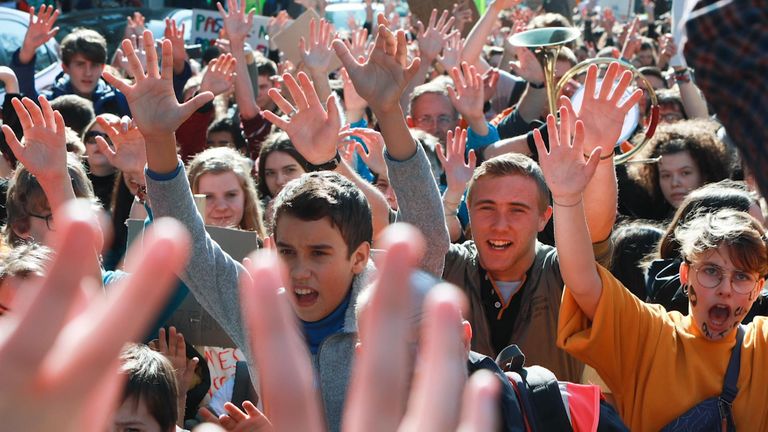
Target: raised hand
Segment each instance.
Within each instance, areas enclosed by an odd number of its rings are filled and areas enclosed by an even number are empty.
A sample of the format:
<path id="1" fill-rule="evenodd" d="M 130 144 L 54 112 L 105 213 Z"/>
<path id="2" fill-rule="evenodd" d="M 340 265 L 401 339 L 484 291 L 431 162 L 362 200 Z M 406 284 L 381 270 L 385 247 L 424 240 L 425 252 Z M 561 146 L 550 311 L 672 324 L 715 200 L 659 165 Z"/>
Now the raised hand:
<path id="1" fill-rule="evenodd" d="M 184 38 L 185 24 L 178 27 L 174 19 L 166 18 L 165 21 L 165 26 L 164 37 L 172 42 L 173 54 L 174 73 L 178 74 L 182 73 L 186 60 L 187 62 L 188 57 L 185 46 Z"/>
<path id="2" fill-rule="evenodd" d="M 289 15 L 285 10 L 281 10 L 276 16 L 269 18 L 267 25 L 267 32 L 269 39 L 270 49 L 277 49 L 273 42 L 273 38 L 279 33 L 292 21 Z"/>
<path id="3" fill-rule="evenodd" d="M 372 172 L 379 174 L 387 174 L 387 167 L 384 158 L 384 154 L 385 144 L 383 136 L 378 132 L 372 129 L 364 128 L 353 128 L 339 134 L 344 138 L 352 136 L 360 138 L 365 144 L 365 146 L 358 141 L 353 141 L 354 150 L 361 158 L 365 164 L 369 167 Z"/>
<path id="4" fill-rule="evenodd" d="M 547 118 L 547 125 L 549 141 L 549 152 L 539 130 L 534 129 L 534 139 L 539 157 L 539 163 L 555 203 L 564 207 L 576 206 L 582 200 L 582 194 L 595 172 L 600 159 L 600 148 L 594 148 L 589 155 L 584 154 L 585 124 L 580 120 L 575 121 L 573 139 L 571 139 L 572 123 L 571 115 L 566 107 L 560 107 L 560 123 L 559 128 L 553 115 L 549 114 Z"/>
<path id="5" fill-rule="evenodd" d="M 199 412 L 204 421 L 220 425 L 228 432 L 270 432 L 274 430 L 272 425 L 266 417 L 254 404 L 249 401 L 244 401 L 242 410 L 230 402 L 224 403 L 224 408 L 227 413 L 222 415 L 218 418 L 214 415 L 206 408 L 201 408 Z"/>
<path id="6" fill-rule="evenodd" d="M 146 53 L 143 47 L 139 42 L 143 36 L 132 35 L 125 40 L 129 40 L 142 67 L 146 69 Z M 126 76 L 132 77 L 128 71 L 128 60 L 122 48 L 117 48 L 113 64 L 119 70 Z"/>
<path id="7" fill-rule="evenodd" d="M 209 91 L 215 95 L 219 95 L 228 91 L 232 88 L 237 61 L 231 54 L 222 54 L 217 58 L 210 61 L 203 75 L 200 87 L 201 92 Z"/>
<path id="8" fill-rule="evenodd" d="M 334 159 L 337 153 L 338 133 L 341 127 L 341 122 L 334 96 L 329 96 L 326 102 L 326 108 L 323 107 L 309 77 L 301 71 L 298 75 L 298 83 L 292 75 L 283 74 L 284 85 L 288 90 L 292 100 L 296 103 L 296 107 L 286 100 L 278 89 L 269 89 L 269 95 L 281 111 L 287 114 L 287 119 L 280 117 L 269 111 L 262 112 L 266 119 L 287 133 L 295 147 L 308 162 L 315 165 L 323 164 Z"/>
<path id="9" fill-rule="evenodd" d="M 600 147 L 604 159 L 612 154 L 620 136 L 625 117 L 631 108 L 641 100 L 643 93 L 641 89 L 637 89 L 622 103 L 626 90 L 633 80 L 632 72 L 625 70 L 619 78 L 618 74 L 622 69 L 617 61 L 610 64 L 602 80 L 602 85 L 597 90 L 597 80 L 598 68 L 594 64 L 588 68 L 585 83 L 584 96 L 580 109 L 576 113 L 568 97 L 561 97 L 561 103 L 568 110 L 572 130 L 577 119 L 583 122 L 585 131 L 584 142 L 585 150 L 589 152 L 593 149 Z M 618 77 L 618 81 L 614 86 Z"/>
<path id="10" fill-rule="evenodd" d="M 639 25 L 639 17 L 635 17 L 629 25 L 624 27 L 620 40 L 623 46 L 620 57 L 624 59 L 629 60 L 633 57 L 641 45 L 641 41 L 638 35 Z"/>
<path id="11" fill-rule="evenodd" d="M 353 30 L 350 34 L 351 42 L 345 39 L 344 42 L 352 55 L 357 61 L 363 62 L 367 59 L 373 46 L 372 44 L 368 42 L 368 32 L 367 28 L 360 28 Z"/>
<path id="12" fill-rule="evenodd" d="M 373 51 L 365 63 L 358 62 L 352 55 L 344 43 L 338 39 L 333 42 L 333 47 L 346 69 L 359 95 L 367 100 L 373 110 L 381 112 L 389 112 L 400 109 L 399 100 L 408 83 L 417 73 L 420 62 L 418 57 L 413 59 L 408 66 L 407 61 L 407 43 L 404 31 L 400 30 L 393 34 L 386 26 L 387 21 L 379 14 L 379 22 Z"/>
<path id="13" fill-rule="evenodd" d="M 140 174 L 139 178 L 143 178 L 143 171 L 147 161 L 146 152 L 145 141 L 143 136 L 136 125 L 129 117 L 125 116 L 118 121 L 112 122 L 108 121 L 105 117 L 99 116 L 96 119 L 100 126 L 104 129 L 112 144 L 111 147 L 103 137 L 99 136 L 96 137 L 96 142 L 99 149 L 113 166 L 127 174 Z"/>
<path id="14" fill-rule="evenodd" d="M 172 364 L 179 387 L 179 395 L 185 394 L 189 388 L 196 366 L 200 359 L 196 357 L 188 359 L 186 353 L 186 344 L 183 334 L 177 331 L 172 325 L 169 329 L 167 339 L 165 328 L 160 328 L 157 341 L 150 342 L 150 347 L 164 355 Z M 178 414 L 183 417 L 183 411 Z M 183 405 L 179 408 L 183 409 Z"/>
<path id="15" fill-rule="evenodd" d="M 108 430 L 107 424 L 118 402 L 125 384 L 120 378 L 119 354 L 125 343 L 139 339 L 165 302 L 176 280 L 176 274 L 183 269 L 190 246 L 189 236 L 180 224 L 170 219 L 159 219 L 148 229 L 140 245 L 130 248 L 129 257 L 142 270 L 129 275 L 110 287 L 110 296 L 105 296 L 99 285 L 94 282 L 89 261 L 83 259 L 83 251 L 96 249 L 101 238 L 100 228 L 94 220 L 90 203 L 80 201 L 65 205 L 52 233 L 56 254 L 45 275 L 21 282 L 13 308 L 0 321 L 0 388 L 18 390 L 0 392 L 0 416 L 5 430 L 24 431 L 42 431 L 46 430 L 94 432 Z"/>
<path id="16" fill-rule="evenodd" d="M 528 82 L 536 84 L 543 84 L 545 81 L 544 72 L 542 67 L 531 50 L 525 47 L 515 47 L 515 52 L 517 57 L 517 61 L 511 61 L 509 64 L 512 73 L 524 79 Z"/>
<path id="17" fill-rule="evenodd" d="M 348 122 L 353 123 L 358 121 L 362 118 L 365 108 L 368 107 L 368 102 L 358 94 L 345 68 L 341 68 L 340 71 L 343 84 L 345 110 L 347 111 Z"/>
<path id="18" fill-rule="evenodd" d="M 477 159 L 474 150 L 470 150 L 466 162 L 465 158 L 467 131 L 458 127 L 453 131 L 448 131 L 445 150 L 439 142 L 437 145 L 437 156 L 445 173 L 448 191 L 458 195 L 462 195 L 476 168 Z"/>
<path id="19" fill-rule="evenodd" d="M 151 32 L 145 31 L 142 38 L 143 46 L 146 52 L 147 64 L 146 73 L 130 41 L 124 40 L 121 46 L 128 60 L 128 70 L 136 79 L 135 83 L 131 84 L 105 71 L 104 78 L 126 96 L 135 121 L 142 134 L 151 143 L 150 138 L 157 136 L 165 137 L 171 134 L 193 113 L 213 98 L 213 93 L 205 92 L 199 94 L 183 104 L 179 104 L 174 93 L 172 79 L 173 74 L 172 65 L 173 59 L 171 41 L 165 40 L 162 44 L 162 71 L 159 67 L 156 48 Z"/>
<path id="20" fill-rule="evenodd" d="M 677 47 L 674 40 L 673 36 L 670 34 L 664 34 L 659 39 L 659 56 L 658 65 L 661 69 L 666 66 L 671 58 L 677 53 Z"/>
<path id="21" fill-rule="evenodd" d="M 127 21 L 124 33 L 124 38 L 130 38 L 132 35 L 137 37 L 141 37 L 145 29 L 145 17 L 139 12 L 134 12 L 132 16 L 131 15 L 127 16 Z"/>
<path id="22" fill-rule="evenodd" d="M 58 33 L 59 27 L 52 27 L 61 12 L 52 6 L 42 5 L 36 16 L 34 7 L 29 7 L 29 22 L 27 32 L 25 35 L 22 46 L 19 53 L 19 61 L 23 64 L 28 64 L 33 58 L 38 47 L 44 44 Z"/>
<path id="23" fill-rule="evenodd" d="M 470 125 L 473 129 L 481 135 L 487 134 L 487 125 L 485 123 L 483 108 L 485 101 L 483 79 L 474 66 L 470 66 L 467 62 L 462 62 L 461 69 L 457 68 L 453 68 L 450 72 L 454 82 L 454 87 L 448 87 L 449 97 L 454 107 Z M 480 126 L 481 124 L 486 127 L 484 128 Z M 482 129 L 486 129 L 485 133 Z"/>
<path id="24" fill-rule="evenodd" d="M 439 63 L 448 71 L 461 66 L 462 52 L 463 52 L 464 42 L 459 32 L 452 32 L 449 36 L 446 42 L 442 53 L 438 58 Z"/>
<path id="25" fill-rule="evenodd" d="M 225 30 L 231 43 L 236 44 L 244 43 L 253 26 L 253 17 L 255 13 L 254 9 L 250 10 L 246 16 L 245 11 L 245 6 L 244 1 L 236 0 L 227 0 L 227 11 L 225 11 L 221 3 L 217 1 L 217 7 L 223 20 Z"/>
<path id="26" fill-rule="evenodd" d="M 438 54 L 441 52 L 453 26 L 455 19 L 454 17 L 448 18 L 449 11 L 444 10 L 439 19 L 437 19 L 438 9 L 433 9 L 429 22 L 426 29 L 421 21 L 417 21 L 416 25 L 417 31 L 417 42 L 422 60 L 430 63 L 437 58 Z"/>
<path id="27" fill-rule="evenodd" d="M 314 18 L 310 22 L 310 36 L 309 43 L 302 37 L 299 44 L 303 65 L 312 76 L 317 77 L 326 76 L 330 71 L 331 61 L 335 55 L 331 48 L 333 26 L 324 19 L 320 19 L 319 24 Z"/>
<path id="28" fill-rule="evenodd" d="M 41 185 L 52 184 L 63 181 L 69 181 L 67 166 L 65 127 L 63 118 L 59 112 L 53 110 L 47 99 L 43 96 L 38 96 L 39 107 L 34 101 L 26 97 L 22 99 L 14 98 L 12 104 L 23 129 L 23 138 L 20 142 L 11 128 L 5 124 L 1 127 L 9 146 L 18 160 L 40 181 Z"/>

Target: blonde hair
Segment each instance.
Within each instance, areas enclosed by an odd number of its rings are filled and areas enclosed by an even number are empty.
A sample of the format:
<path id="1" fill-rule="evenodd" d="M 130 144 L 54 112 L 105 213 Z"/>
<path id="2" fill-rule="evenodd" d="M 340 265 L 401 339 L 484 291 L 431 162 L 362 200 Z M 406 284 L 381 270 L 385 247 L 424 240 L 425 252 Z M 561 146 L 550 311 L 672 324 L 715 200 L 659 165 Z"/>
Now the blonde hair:
<path id="1" fill-rule="evenodd" d="M 226 147 L 208 149 L 196 155 L 188 165 L 188 179 L 193 193 L 197 193 L 199 185 L 199 180 L 202 175 L 210 173 L 222 173 L 231 172 L 235 174 L 239 181 L 245 197 L 243 219 L 238 223 L 239 228 L 248 231 L 255 231 L 262 239 L 266 237 L 260 205 L 258 200 L 254 181 L 250 174 L 252 167 L 251 161 L 233 149 Z"/>

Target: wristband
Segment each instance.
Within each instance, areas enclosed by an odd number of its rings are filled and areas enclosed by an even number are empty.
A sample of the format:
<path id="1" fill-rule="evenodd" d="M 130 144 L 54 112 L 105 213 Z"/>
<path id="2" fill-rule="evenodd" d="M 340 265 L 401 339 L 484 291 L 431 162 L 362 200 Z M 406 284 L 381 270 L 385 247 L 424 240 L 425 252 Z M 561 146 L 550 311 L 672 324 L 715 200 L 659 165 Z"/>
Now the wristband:
<path id="1" fill-rule="evenodd" d="M 559 203 L 558 202 L 553 200 L 553 203 L 557 206 L 565 208 L 570 208 L 578 206 L 582 201 L 580 198 L 577 202 L 568 205 Z"/>
<path id="2" fill-rule="evenodd" d="M 599 157 L 600 161 L 606 160 L 612 158 L 615 154 L 615 147 L 614 150 L 608 154 L 604 156 L 601 156 Z M 582 155 L 586 158 L 584 159 L 589 159 L 590 155 L 588 154 L 584 154 Z"/>
<path id="3" fill-rule="evenodd" d="M 327 162 L 317 165 L 312 164 L 308 164 L 308 171 L 312 172 L 317 171 L 331 171 L 336 169 L 341 162 L 341 158 L 340 154 L 337 150 L 334 158 Z"/>
<path id="4" fill-rule="evenodd" d="M 691 82 L 691 76 L 689 67 L 684 69 L 674 70 L 674 78 L 677 83 L 687 83 Z"/>

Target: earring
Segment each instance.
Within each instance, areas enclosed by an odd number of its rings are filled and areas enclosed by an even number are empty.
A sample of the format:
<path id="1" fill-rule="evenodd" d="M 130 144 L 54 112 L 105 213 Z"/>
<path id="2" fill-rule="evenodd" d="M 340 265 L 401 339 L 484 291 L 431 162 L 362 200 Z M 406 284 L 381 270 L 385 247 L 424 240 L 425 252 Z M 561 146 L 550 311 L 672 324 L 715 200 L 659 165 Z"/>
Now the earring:
<path id="1" fill-rule="evenodd" d="M 682 285 L 682 289 L 683 293 L 687 298 L 688 296 L 688 284 L 684 284 L 686 285 Z"/>

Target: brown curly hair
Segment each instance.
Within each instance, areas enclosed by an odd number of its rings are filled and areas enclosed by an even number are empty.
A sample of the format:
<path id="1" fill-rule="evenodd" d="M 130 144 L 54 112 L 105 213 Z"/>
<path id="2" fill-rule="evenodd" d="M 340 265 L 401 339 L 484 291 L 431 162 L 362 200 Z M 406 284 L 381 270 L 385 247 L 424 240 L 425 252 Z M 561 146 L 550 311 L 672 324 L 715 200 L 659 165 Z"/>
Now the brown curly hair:
<path id="1" fill-rule="evenodd" d="M 711 120 L 696 119 L 682 121 L 672 124 L 664 124 L 660 126 L 653 137 L 640 153 L 639 158 L 655 158 L 665 155 L 674 154 L 687 151 L 696 164 L 701 174 L 703 184 L 713 183 L 730 177 L 729 157 L 725 146 L 717 137 L 714 124 Z M 636 164 L 630 168 L 630 176 L 650 194 L 654 202 L 668 206 L 670 205 L 664 200 L 659 181 L 659 171 L 657 163 Z"/>

